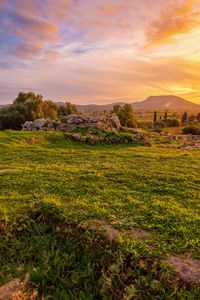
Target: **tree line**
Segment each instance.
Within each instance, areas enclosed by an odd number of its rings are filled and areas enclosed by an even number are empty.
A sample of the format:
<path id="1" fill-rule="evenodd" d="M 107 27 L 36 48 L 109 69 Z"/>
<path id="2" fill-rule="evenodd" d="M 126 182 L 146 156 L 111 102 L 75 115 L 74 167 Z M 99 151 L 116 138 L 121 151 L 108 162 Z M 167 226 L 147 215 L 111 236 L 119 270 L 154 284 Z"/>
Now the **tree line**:
<path id="1" fill-rule="evenodd" d="M 20 92 L 16 98 L 11 105 L 4 107 L 0 109 L 0 129 L 4 130 L 7 129 L 14 129 L 16 130 L 21 129 L 22 124 L 23 124 L 27 121 L 32 121 L 36 119 L 43 118 L 55 119 L 59 118 L 61 119 L 68 115 L 73 113 L 77 113 L 76 106 L 68 102 L 63 105 L 59 105 L 52 101 L 48 100 L 44 100 L 42 95 L 31 92 L 23 93 L 25 92 Z"/>

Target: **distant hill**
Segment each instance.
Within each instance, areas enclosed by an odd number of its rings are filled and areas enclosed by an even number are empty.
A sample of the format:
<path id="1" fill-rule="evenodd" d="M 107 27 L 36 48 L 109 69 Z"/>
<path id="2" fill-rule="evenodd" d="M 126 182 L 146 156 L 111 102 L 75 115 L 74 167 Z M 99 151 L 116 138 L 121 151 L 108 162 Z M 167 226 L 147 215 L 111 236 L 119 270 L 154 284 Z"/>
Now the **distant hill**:
<path id="1" fill-rule="evenodd" d="M 132 104 L 135 109 L 152 110 L 185 110 L 200 109 L 200 105 L 196 104 L 177 96 L 170 95 L 168 96 L 151 96 L 149 97 L 145 100 L 140 102 L 136 102 Z"/>
<path id="2" fill-rule="evenodd" d="M 77 109 L 84 112 L 102 111 L 105 111 L 112 110 L 114 105 L 123 105 L 126 103 L 124 102 L 117 102 L 115 103 L 108 104 L 102 105 L 93 104 L 87 105 L 76 105 Z"/>
<path id="3" fill-rule="evenodd" d="M 168 96 L 151 96 L 144 100 L 139 102 L 135 102 L 131 103 L 131 104 L 135 110 L 151 110 L 149 111 L 156 110 L 162 111 L 169 110 L 194 110 L 199 109 L 200 111 L 200 105 L 196 104 L 177 96 L 170 95 Z M 98 111 L 111 110 L 115 104 L 123 105 L 126 103 L 124 102 L 117 102 L 115 103 L 108 104 L 102 105 L 93 104 L 85 105 L 76 105 L 77 109 L 84 112 L 91 112 Z"/>
<path id="4" fill-rule="evenodd" d="M 160 111 L 172 110 L 170 111 L 177 110 L 199 110 L 200 112 L 200 105 L 198 104 L 193 103 L 180 97 L 172 95 L 163 96 L 165 95 L 161 96 L 151 96 L 144 100 L 131 103 L 130 103 L 133 107 L 136 110 L 151 111 L 155 110 Z M 90 112 L 97 112 L 108 111 L 112 110 L 113 106 L 117 104 L 119 105 L 123 105 L 127 102 L 115 102 L 115 103 L 100 105 L 96 104 L 80 105 L 76 105 L 76 106 L 79 111 L 92 113 Z M 58 105 L 63 105 L 66 103 L 62 102 L 57 102 Z M 1 105 L 0 103 L 0 108 L 4 107 L 9 105 Z"/>

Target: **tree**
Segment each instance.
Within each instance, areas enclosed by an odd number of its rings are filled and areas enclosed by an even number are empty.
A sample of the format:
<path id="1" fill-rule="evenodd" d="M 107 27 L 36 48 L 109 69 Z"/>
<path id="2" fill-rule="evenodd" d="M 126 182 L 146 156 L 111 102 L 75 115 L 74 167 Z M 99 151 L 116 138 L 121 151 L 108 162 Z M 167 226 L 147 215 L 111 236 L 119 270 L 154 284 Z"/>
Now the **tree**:
<path id="1" fill-rule="evenodd" d="M 36 94 L 32 92 L 26 92 L 28 93 L 22 92 L 20 92 L 17 97 L 14 101 L 12 106 L 16 109 L 21 111 L 21 115 L 22 113 L 25 115 L 25 119 L 28 121 L 32 121 L 38 118 L 42 118 L 44 117 L 43 110 L 43 96 L 39 94 Z"/>
<path id="2" fill-rule="evenodd" d="M 7 107 L 0 110 L 0 129 L 21 129 L 21 125 L 25 123 L 25 121 L 33 121 L 36 119 L 45 118 L 56 119 L 59 113 L 66 115 L 74 113 L 78 113 L 76 107 L 70 103 L 66 103 L 62 108 L 59 108 L 57 104 L 51 101 L 44 101 L 42 95 L 31 92 L 20 92 L 17 97 L 12 104 Z"/>
<path id="3" fill-rule="evenodd" d="M 121 106 L 117 104 L 118 105 L 114 105 L 112 112 L 113 113 L 115 113 L 118 117 L 122 126 L 134 128 L 137 127 L 137 123 L 132 106 L 130 104 L 126 104 L 123 106 Z"/>
<path id="4" fill-rule="evenodd" d="M 11 105 L 11 106 L 4 108 L 3 107 L 0 111 L 0 128 L 1 130 L 10 129 L 18 130 L 21 129 L 21 125 L 26 121 L 25 115 L 20 112 L 17 108 Z"/>
<path id="5" fill-rule="evenodd" d="M 17 104 L 21 104 L 27 102 L 28 100 L 32 100 L 36 101 L 36 100 L 40 102 L 43 101 L 43 96 L 39 94 L 36 94 L 32 92 L 20 92 L 17 97 L 14 101 L 13 103 L 14 105 Z"/>
<path id="6" fill-rule="evenodd" d="M 200 122 L 200 113 L 198 113 L 196 117 L 197 121 Z"/>
<path id="7" fill-rule="evenodd" d="M 187 112 L 185 112 L 182 114 L 181 121 L 183 123 L 187 122 L 188 118 Z"/>
<path id="8" fill-rule="evenodd" d="M 67 101 L 64 105 L 60 105 L 58 108 L 58 115 L 61 116 L 66 116 L 70 114 L 76 114 L 78 112 L 76 106 L 68 102 Z"/>
<path id="9" fill-rule="evenodd" d="M 190 115 L 188 118 L 189 123 L 190 122 L 194 122 L 196 118 L 196 116 L 194 115 Z"/>
<path id="10" fill-rule="evenodd" d="M 167 119 L 168 118 L 168 114 L 169 113 L 165 112 L 164 117 L 164 119 Z"/>
<path id="11" fill-rule="evenodd" d="M 154 123 L 157 122 L 157 113 L 158 112 L 154 111 L 153 121 Z"/>
<path id="12" fill-rule="evenodd" d="M 44 118 L 56 119 L 58 116 L 58 108 L 57 104 L 52 101 L 51 101 L 48 100 L 43 102 L 43 112 Z"/>

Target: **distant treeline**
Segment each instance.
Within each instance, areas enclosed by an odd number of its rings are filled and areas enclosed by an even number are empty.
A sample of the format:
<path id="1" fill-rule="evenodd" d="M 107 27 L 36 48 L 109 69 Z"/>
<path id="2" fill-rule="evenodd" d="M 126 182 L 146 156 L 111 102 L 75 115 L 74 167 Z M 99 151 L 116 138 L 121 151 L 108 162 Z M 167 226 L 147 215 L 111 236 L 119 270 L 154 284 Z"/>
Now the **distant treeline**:
<path id="1" fill-rule="evenodd" d="M 72 103 L 67 102 L 63 105 L 59 105 L 52 101 L 48 100 L 44 100 L 42 95 L 31 92 L 26 93 L 20 92 L 16 98 L 11 105 L 1 108 L 0 109 L 0 129 L 4 130 L 5 129 L 17 129 L 15 130 L 21 129 L 21 125 L 28 121 L 32 121 L 36 119 L 43 118 L 56 119 L 61 118 L 73 113 L 77 113 L 76 106 L 71 104 Z"/>

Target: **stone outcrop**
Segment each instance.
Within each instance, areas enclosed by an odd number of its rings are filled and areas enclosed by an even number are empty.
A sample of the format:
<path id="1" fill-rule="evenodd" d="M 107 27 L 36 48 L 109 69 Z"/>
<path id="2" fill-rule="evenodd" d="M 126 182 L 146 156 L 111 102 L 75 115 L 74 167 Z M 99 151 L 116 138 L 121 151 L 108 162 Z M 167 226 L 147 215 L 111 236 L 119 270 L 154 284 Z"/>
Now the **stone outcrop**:
<path id="1" fill-rule="evenodd" d="M 31 131 L 38 130 L 64 130 L 64 126 L 61 121 L 41 119 L 37 119 L 33 121 L 27 121 L 22 125 L 22 129 L 25 130 Z"/>
<path id="2" fill-rule="evenodd" d="M 64 124 L 59 120 L 57 121 L 53 120 L 38 119 L 34 121 L 29 121 L 25 122 L 22 126 L 23 130 L 29 130 L 27 131 L 38 130 L 54 130 L 71 131 L 78 128 L 99 129 L 105 131 L 112 131 L 119 130 L 121 126 L 119 119 L 116 115 L 107 116 L 85 115 L 80 115 L 73 114 L 69 115 Z"/>
<path id="3" fill-rule="evenodd" d="M 178 147 L 181 148 L 191 150 L 196 149 L 200 149 L 200 135 L 193 135 L 189 134 L 187 135 L 181 134 L 183 135 L 170 135 L 168 136 L 170 141 L 177 141 L 182 144 Z"/>
<path id="4" fill-rule="evenodd" d="M 106 131 L 120 130 L 119 129 L 121 126 L 120 122 L 118 117 L 114 115 L 108 116 L 87 115 L 78 115 L 72 114 L 74 115 L 70 115 L 67 120 L 67 126 L 68 130 L 72 130 L 78 128 L 94 128 Z"/>

